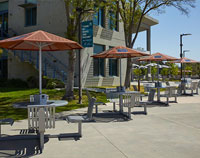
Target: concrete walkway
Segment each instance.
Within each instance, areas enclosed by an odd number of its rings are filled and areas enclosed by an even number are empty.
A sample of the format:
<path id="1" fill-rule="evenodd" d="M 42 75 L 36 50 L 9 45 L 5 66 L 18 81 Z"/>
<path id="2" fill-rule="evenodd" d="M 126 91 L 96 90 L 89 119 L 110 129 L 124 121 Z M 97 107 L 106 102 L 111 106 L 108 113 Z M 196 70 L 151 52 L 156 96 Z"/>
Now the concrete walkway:
<path id="1" fill-rule="evenodd" d="M 132 120 L 128 121 L 124 121 L 115 119 L 101 120 L 100 118 L 97 122 L 87 123 L 83 123 L 83 136 L 80 140 L 76 141 L 74 139 L 58 140 L 58 138 L 49 138 L 45 144 L 43 153 L 38 153 L 33 151 L 34 145 L 26 149 L 26 152 L 31 156 L 38 158 L 200 158 L 200 96 L 178 97 L 178 104 L 172 104 L 168 107 L 160 107 L 156 106 L 148 108 L 148 115 L 132 115 Z M 59 119 L 56 123 L 56 129 L 47 130 L 45 134 L 56 135 L 66 133 L 75 132 L 77 129 L 77 124 L 69 124 L 65 121 Z M 5 133 L 9 135 L 14 135 L 19 134 L 19 129 L 27 129 L 27 119 L 14 123 L 13 127 L 7 126 L 2 126 L 2 133 Z M 0 157 L 7 156 L 6 154 L 14 155 L 16 152 L 15 148 L 5 148 L 0 142 Z M 73 111 L 60 113 L 59 116 L 64 116 L 73 113 L 85 113 L 87 109 L 85 108 Z M 107 110 L 112 109 L 111 103 L 100 108 L 100 112 Z M 133 111 L 142 110 L 142 108 L 134 108 L 136 109 Z M 19 156 L 24 154 L 18 151 Z M 33 141 L 28 143 L 34 143 Z"/>

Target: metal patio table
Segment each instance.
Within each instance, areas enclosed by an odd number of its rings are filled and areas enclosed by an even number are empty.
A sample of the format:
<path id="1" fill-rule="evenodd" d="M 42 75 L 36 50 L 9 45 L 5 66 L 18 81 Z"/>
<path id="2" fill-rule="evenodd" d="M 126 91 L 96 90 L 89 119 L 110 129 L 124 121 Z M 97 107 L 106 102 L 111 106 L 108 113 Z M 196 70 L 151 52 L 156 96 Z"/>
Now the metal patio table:
<path id="1" fill-rule="evenodd" d="M 48 100 L 47 103 L 47 105 L 51 105 L 57 107 L 64 106 L 68 104 L 68 102 L 64 100 Z M 38 103 L 34 102 L 17 102 L 19 103 L 14 103 L 13 106 L 15 108 L 28 108 L 28 105 L 38 105 Z"/>

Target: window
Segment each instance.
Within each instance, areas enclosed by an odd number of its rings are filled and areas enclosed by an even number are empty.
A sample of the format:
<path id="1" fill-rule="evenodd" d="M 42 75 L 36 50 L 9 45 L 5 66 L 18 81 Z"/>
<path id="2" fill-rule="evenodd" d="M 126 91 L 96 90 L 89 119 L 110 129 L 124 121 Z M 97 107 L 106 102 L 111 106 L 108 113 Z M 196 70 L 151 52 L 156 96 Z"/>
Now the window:
<path id="1" fill-rule="evenodd" d="M 36 18 L 37 20 L 37 8 L 35 7 L 33 8 L 25 8 L 25 26 L 31 26 L 36 25 L 36 20 L 37 22 Z"/>
<path id="2" fill-rule="evenodd" d="M 109 59 L 109 76 L 118 76 L 118 59 Z"/>
<path id="3" fill-rule="evenodd" d="M 104 69 L 105 71 L 105 64 L 104 59 L 96 58 L 94 58 L 93 61 L 93 75 L 96 76 L 105 76 Z M 103 45 L 94 44 L 94 54 L 96 54 L 100 53 L 105 50 L 105 46 Z"/>
<path id="4" fill-rule="evenodd" d="M 93 20 L 93 24 L 95 25 L 99 25 L 103 27 L 104 27 L 104 8 L 99 8 L 99 10 L 98 11 L 94 13 Z"/>
<path id="5" fill-rule="evenodd" d="M 109 76 L 118 76 L 118 59 L 109 59 Z M 109 49 L 114 48 L 110 46 Z"/>
<path id="6" fill-rule="evenodd" d="M 111 11 L 109 13 L 109 19 L 108 26 L 109 24 L 109 29 L 113 30 L 118 31 L 118 13 L 115 13 Z"/>

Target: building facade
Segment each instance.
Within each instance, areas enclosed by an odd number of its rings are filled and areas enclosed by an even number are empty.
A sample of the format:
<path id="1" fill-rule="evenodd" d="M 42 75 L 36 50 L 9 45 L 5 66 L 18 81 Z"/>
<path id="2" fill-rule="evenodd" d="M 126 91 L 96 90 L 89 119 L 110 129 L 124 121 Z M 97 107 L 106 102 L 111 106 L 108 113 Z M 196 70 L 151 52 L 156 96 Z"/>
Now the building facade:
<path id="1" fill-rule="evenodd" d="M 65 12 L 64 0 L 12 0 L 0 0 L 0 34 L 2 39 L 38 30 L 43 30 L 60 36 L 65 37 L 67 22 Z M 119 61 L 116 59 L 94 59 L 89 56 L 99 53 L 115 46 L 125 45 L 123 24 L 121 23 L 112 21 L 112 18 L 107 18 L 105 14 L 105 10 L 102 8 L 91 17 L 93 21 L 93 40 L 94 44 L 93 47 L 85 48 L 81 50 L 82 83 L 84 87 L 95 86 L 110 86 L 119 85 Z M 0 77 L 9 79 L 14 78 L 19 78 L 25 80 L 29 77 L 38 75 L 38 52 L 28 51 L 11 51 L 3 50 L 0 59 Z M 62 52 L 43 52 L 43 74 L 51 78 L 57 78 L 66 82 L 67 77 L 68 57 L 67 50 Z M 158 23 L 156 20 L 146 16 L 141 27 L 141 31 L 147 30 L 147 50 L 150 51 L 150 27 Z M 122 83 L 124 82 L 126 69 L 126 59 L 122 59 Z M 78 61 L 77 61 L 75 70 L 75 86 L 78 86 Z M 120 15 L 110 15 L 116 18 L 120 18 Z"/>

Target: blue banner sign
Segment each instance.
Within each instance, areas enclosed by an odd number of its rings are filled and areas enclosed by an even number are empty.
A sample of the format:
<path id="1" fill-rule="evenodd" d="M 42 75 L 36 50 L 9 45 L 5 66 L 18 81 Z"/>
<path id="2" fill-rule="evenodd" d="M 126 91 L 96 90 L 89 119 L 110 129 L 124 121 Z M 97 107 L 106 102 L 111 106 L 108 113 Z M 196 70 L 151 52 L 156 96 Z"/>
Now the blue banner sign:
<path id="1" fill-rule="evenodd" d="M 154 58 L 158 58 L 156 59 L 161 58 L 162 58 L 162 56 L 154 56 Z"/>
<path id="2" fill-rule="evenodd" d="M 117 49 L 117 52 L 128 52 L 128 50 L 126 49 Z"/>
<path id="3" fill-rule="evenodd" d="M 81 42 L 83 43 L 81 43 L 83 47 L 93 47 L 93 21 L 85 21 L 81 23 L 81 38 L 82 36 L 81 40 L 82 38 Z"/>

